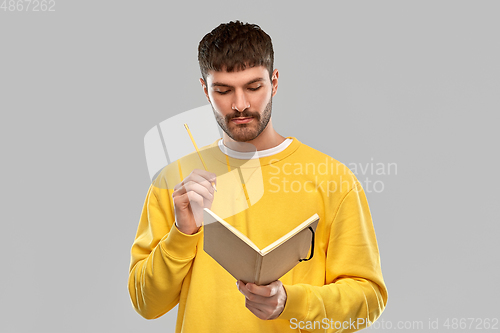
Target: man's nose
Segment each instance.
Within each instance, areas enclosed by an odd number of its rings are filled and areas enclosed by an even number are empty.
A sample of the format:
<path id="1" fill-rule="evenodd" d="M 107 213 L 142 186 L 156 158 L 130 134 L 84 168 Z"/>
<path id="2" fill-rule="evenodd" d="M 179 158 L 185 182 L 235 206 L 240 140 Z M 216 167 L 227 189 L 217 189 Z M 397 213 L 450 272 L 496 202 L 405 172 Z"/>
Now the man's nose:
<path id="1" fill-rule="evenodd" d="M 242 91 L 236 91 L 234 97 L 235 95 L 235 98 L 233 102 L 232 109 L 237 111 L 242 112 L 249 108 L 250 108 L 250 104 L 244 92 Z"/>

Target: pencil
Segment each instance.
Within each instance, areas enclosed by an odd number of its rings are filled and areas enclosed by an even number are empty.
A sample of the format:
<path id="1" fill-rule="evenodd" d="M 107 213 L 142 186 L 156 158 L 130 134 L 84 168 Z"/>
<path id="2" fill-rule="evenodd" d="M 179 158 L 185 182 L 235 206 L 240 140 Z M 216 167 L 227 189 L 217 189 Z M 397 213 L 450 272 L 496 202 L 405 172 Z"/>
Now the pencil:
<path id="1" fill-rule="evenodd" d="M 185 122 L 184 126 L 186 129 L 195 148 L 202 163 L 204 167 L 205 171 L 208 171 L 205 163 L 201 155 L 197 146 L 191 133 L 187 124 Z M 214 182 L 211 182 L 212 185 L 215 191 L 217 191 L 216 187 Z"/>

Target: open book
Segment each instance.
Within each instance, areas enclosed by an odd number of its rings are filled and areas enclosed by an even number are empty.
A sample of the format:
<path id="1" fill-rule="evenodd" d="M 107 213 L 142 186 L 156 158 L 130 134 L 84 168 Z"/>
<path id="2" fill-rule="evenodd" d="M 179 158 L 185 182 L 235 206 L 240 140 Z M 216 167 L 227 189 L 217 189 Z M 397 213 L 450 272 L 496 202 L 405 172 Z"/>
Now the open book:
<path id="1" fill-rule="evenodd" d="M 246 283 L 250 282 L 259 285 L 265 285 L 277 280 L 294 267 L 302 260 L 312 257 L 314 249 L 314 234 L 320 217 L 315 214 L 288 233 L 273 243 L 261 250 L 247 237 L 235 228 L 223 220 L 210 210 L 205 207 L 204 212 L 204 250 L 234 277 Z"/>

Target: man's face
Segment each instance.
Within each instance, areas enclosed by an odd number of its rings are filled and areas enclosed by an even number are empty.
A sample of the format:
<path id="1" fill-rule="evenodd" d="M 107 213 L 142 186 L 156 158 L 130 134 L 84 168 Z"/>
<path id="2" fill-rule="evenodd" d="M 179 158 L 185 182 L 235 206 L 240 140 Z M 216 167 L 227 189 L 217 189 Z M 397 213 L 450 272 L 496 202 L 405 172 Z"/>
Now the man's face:
<path id="1" fill-rule="evenodd" d="M 276 92 L 278 77 L 278 72 L 274 69 L 273 76 L 273 81 L 270 80 L 268 70 L 263 66 L 258 66 L 239 71 L 232 72 L 222 71 L 218 72 L 214 71 L 210 71 L 207 76 L 206 83 L 200 79 L 207 97 L 211 104 L 215 116 L 218 123 L 227 135 L 235 141 L 246 142 L 257 138 L 265 129 L 268 124 L 271 117 L 272 103 L 272 98 Z"/>

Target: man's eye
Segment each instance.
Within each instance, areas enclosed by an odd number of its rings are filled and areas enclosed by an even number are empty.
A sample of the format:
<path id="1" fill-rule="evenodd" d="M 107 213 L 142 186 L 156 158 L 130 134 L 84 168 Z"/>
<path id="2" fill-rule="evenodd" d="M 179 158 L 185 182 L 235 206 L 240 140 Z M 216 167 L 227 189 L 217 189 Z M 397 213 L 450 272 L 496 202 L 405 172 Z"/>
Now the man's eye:
<path id="1" fill-rule="evenodd" d="M 254 91 L 255 91 L 261 88 L 261 86 L 259 86 L 252 88 L 248 88 L 249 90 Z"/>
<path id="2" fill-rule="evenodd" d="M 231 90 L 228 90 L 224 91 L 216 91 L 217 93 L 222 95 L 226 94 Z"/>

